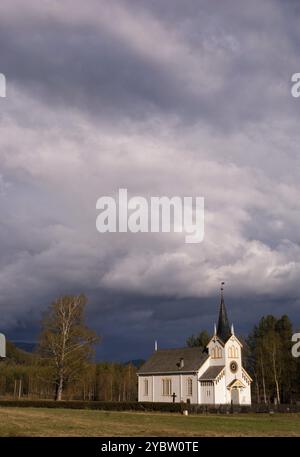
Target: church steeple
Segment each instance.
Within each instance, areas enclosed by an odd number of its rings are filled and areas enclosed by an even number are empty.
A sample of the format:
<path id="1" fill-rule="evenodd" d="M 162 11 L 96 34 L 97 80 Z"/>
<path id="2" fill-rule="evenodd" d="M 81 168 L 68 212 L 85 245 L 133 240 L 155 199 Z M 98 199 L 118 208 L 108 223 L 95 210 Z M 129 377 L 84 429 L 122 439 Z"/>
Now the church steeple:
<path id="1" fill-rule="evenodd" d="M 224 299 L 224 282 L 222 282 L 221 285 L 221 301 L 220 305 L 218 322 L 217 331 L 217 336 L 224 342 L 226 342 L 230 337 L 232 333 L 231 332 L 229 323 L 226 310 Z"/>

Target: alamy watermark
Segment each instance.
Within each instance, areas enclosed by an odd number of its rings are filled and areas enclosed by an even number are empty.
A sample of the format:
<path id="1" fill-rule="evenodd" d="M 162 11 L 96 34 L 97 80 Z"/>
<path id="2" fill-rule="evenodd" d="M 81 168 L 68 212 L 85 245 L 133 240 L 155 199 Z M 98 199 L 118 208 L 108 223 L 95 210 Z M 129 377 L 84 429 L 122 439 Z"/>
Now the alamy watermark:
<path id="1" fill-rule="evenodd" d="M 5 98 L 6 96 L 6 78 L 4 74 L 2 73 L 0 73 L 0 96 L 1 98 Z"/>
<path id="2" fill-rule="evenodd" d="M 292 335 L 292 342 L 295 343 L 292 347 L 292 356 L 296 358 L 300 357 L 300 333 L 296 333 Z"/>
<path id="3" fill-rule="evenodd" d="M 300 73 L 294 73 L 291 78 L 291 82 L 293 83 L 291 89 L 291 93 L 294 98 L 296 98 L 300 97 Z"/>
<path id="4" fill-rule="evenodd" d="M 145 198 L 140 196 L 134 196 L 128 199 L 128 190 L 122 187 L 118 192 L 118 198 L 107 196 L 100 197 L 97 201 L 96 208 L 101 211 L 96 220 L 96 228 L 100 233 L 111 232 L 111 233 L 120 232 L 144 233 L 149 232 L 155 233 L 160 232 L 168 233 L 172 232 L 177 233 L 185 233 L 185 243 L 200 243 L 204 238 L 204 197 L 178 197 L 180 196 L 166 197 L 167 196 Z"/>

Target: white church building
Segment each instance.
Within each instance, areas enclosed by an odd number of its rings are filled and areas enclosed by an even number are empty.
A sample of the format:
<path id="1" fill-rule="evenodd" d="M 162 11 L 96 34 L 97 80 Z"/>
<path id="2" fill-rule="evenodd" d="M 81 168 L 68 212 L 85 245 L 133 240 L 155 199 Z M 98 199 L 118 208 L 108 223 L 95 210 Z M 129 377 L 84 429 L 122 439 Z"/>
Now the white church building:
<path id="1" fill-rule="evenodd" d="M 224 301 L 223 289 L 221 289 L 221 299 L 218 322 L 218 326 L 215 325 L 214 333 L 205 350 L 197 347 L 187 347 L 180 349 L 164 349 L 156 350 L 146 362 L 138 369 L 138 401 L 143 402 L 187 402 L 193 404 L 211 404 L 215 405 L 226 404 L 234 404 L 247 405 L 251 404 L 251 378 L 242 365 L 242 344 L 234 333 L 233 324 L 230 328 Z"/>

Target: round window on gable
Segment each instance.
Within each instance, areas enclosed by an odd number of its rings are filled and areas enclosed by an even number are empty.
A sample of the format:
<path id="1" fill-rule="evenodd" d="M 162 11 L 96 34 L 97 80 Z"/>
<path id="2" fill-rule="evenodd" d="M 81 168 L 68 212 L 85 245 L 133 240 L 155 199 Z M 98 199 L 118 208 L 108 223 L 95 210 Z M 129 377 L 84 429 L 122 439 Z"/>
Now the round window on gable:
<path id="1" fill-rule="evenodd" d="M 235 373 L 237 371 L 238 367 L 237 363 L 234 361 L 230 363 L 230 368 L 231 372 Z"/>

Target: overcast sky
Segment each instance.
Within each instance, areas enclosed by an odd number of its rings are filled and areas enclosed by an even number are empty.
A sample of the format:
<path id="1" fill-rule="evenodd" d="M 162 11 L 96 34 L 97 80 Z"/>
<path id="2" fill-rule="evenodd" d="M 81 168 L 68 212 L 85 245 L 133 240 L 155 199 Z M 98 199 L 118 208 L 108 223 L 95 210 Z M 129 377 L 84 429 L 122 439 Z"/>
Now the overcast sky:
<path id="1" fill-rule="evenodd" d="M 264 313 L 287 314 L 299 325 L 300 253 L 299 151 L 300 137 L 300 100 L 291 96 L 291 75 L 300 71 L 300 6 L 298 1 L 163 0 L 0 0 L 0 71 L 7 77 L 7 99 L 0 98 L 0 244 L 0 288 L 1 330 L 15 340 L 35 341 L 42 311 L 60 294 L 84 292 L 89 297 L 88 322 L 104 337 L 97 356 L 107 359 L 124 360 L 146 357 L 152 350 L 156 338 L 160 347 L 184 346 L 186 337 L 203 329 L 211 331 L 217 318 L 220 281 L 226 281 L 226 304 L 237 333 L 246 333 Z M 205 200 L 205 238 L 201 244 L 185 244 L 182 234 L 101 234 L 96 231 L 96 201 L 102 195 L 115 195 L 120 187 L 126 187 L 131 196 L 203 196 Z"/>

